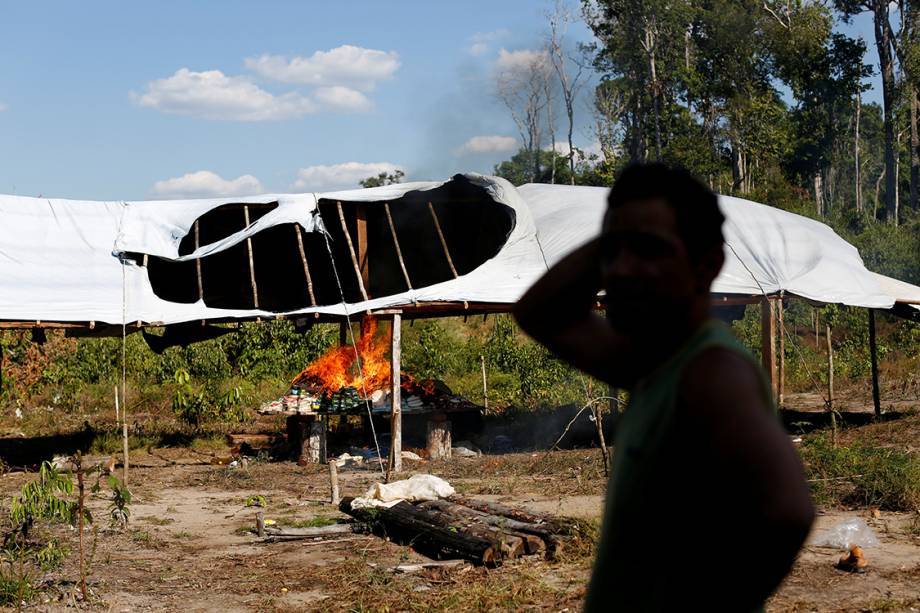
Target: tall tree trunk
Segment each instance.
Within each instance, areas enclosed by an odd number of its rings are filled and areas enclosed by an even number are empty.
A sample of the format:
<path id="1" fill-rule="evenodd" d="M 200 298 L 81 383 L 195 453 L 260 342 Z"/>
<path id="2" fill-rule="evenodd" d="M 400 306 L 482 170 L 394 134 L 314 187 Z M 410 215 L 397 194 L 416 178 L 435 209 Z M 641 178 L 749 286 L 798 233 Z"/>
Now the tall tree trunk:
<path id="1" fill-rule="evenodd" d="M 879 58 L 880 70 L 882 78 L 883 92 L 885 159 L 885 190 L 884 197 L 886 217 L 887 222 L 897 225 L 898 217 L 896 194 L 897 189 L 895 164 L 894 99 L 895 90 L 894 69 L 891 47 L 890 32 L 888 27 L 889 11 L 888 0 L 873 0 L 873 8 L 875 37 Z"/>
<path id="2" fill-rule="evenodd" d="M 655 141 L 655 159 L 660 161 L 662 148 L 661 141 L 660 112 L 660 90 L 657 78 L 656 56 L 657 36 L 653 29 L 655 25 L 647 23 L 645 31 L 645 47 L 648 57 L 653 110 L 653 114 Z"/>
<path id="3" fill-rule="evenodd" d="M 570 110 L 569 120 L 568 137 L 569 156 L 570 176 L 570 184 L 575 186 L 575 155 L 573 141 L 573 115 Z"/>
<path id="4" fill-rule="evenodd" d="M 918 106 L 920 106 L 920 100 L 916 86 L 912 83 L 909 89 L 910 101 L 910 194 L 909 205 L 911 209 L 916 210 L 920 199 L 918 192 L 920 189 L 920 134 L 918 134 Z"/>
<path id="5" fill-rule="evenodd" d="M 823 217 L 825 214 L 824 205 L 823 182 L 822 174 L 820 171 L 815 174 L 813 178 L 816 209 L 816 213 L 819 217 Z"/>
<path id="6" fill-rule="evenodd" d="M 876 181 L 875 192 L 874 207 L 872 216 L 873 220 L 877 220 L 878 212 L 879 200 L 880 186 L 886 175 L 886 171 L 884 168 Z"/>
<path id="7" fill-rule="evenodd" d="M 854 145 L 855 173 L 855 203 L 857 212 L 862 213 L 863 209 L 861 175 L 860 156 L 860 149 L 859 145 L 860 133 L 861 99 L 861 92 L 857 87 L 856 102 L 855 127 Z"/>
<path id="8" fill-rule="evenodd" d="M 738 143 L 733 142 L 731 148 L 732 170 L 732 177 L 733 181 L 731 190 L 733 194 L 741 192 L 743 189 L 745 177 L 741 150 Z"/>

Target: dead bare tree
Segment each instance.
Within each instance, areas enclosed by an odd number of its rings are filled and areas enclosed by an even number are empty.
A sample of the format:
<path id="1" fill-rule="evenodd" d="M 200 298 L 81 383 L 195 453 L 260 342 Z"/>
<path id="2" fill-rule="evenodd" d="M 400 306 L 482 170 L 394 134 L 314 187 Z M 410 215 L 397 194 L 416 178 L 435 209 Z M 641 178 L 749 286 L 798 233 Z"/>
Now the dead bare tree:
<path id="1" fill-rule="evenodd" d="M 566 50 L 565 39 L 569 25 L 577 20 L 570 6 L 562 0 L 557 0 L 553 11 L 547 15 L 549 23 L 548 52 L 551 63 L 558 80 L 568 124 L 567 141 L 571 185 L 575 183 L 575 151 L 573 142 L 575 106 L 579 91 L 583 85 L 583 80 L 585 64 L 574 57 Z"/>
<path id="2" fill-rule="evenodd" d="M 547 105 L 547 84 L 550 69 L 548 59 L 545 53 L 541 51 L 523 55 L 524 60 L 511 62 L 496 74 L 496 92 L 498 97 L 508 109 L 519 132 L 524 149 L 532 159 L 532 181 L 538 181 L 540 174 L 540 152 L 544 128 L 543 115 Z"/>

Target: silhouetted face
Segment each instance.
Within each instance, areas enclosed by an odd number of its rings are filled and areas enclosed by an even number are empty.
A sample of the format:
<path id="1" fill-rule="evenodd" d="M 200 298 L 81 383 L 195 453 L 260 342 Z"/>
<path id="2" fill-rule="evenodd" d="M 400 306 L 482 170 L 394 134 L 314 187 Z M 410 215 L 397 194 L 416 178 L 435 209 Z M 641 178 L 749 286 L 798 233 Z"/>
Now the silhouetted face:
<path id="1" fill-rule="evenodd" d="M 667 317 L 690 307 L 699 294 L 699 289 L 704 282 L 706 292 L 711 279 L 699 279 L 700 269 L 691 262 L 684 242 L 679 232 L 673 209 L 662 198 L 627 202 L 609 210 L 604 220 L 601 265 L 602 282 L 608 297 L 608 317 L 614 327 L 626 335 L 649 334 L 648 326 L 667 326 Z"/>

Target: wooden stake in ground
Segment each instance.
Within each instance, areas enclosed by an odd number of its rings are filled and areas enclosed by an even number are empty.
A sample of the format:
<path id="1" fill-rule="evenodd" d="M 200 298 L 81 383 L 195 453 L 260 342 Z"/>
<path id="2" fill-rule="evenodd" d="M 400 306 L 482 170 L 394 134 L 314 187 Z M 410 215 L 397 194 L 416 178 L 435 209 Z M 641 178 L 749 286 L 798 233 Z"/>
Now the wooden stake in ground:
<path id="1" fill-rule="evenodd" d="M 488 398 L 487 379 L 485 361 L 484 355 L 480 356 L 482 374 L 483 388 L 483 396 L 484 408 L 488 413 Z"/>
<path id="2" fill-rule="evenodd" d="M 402 441 L 401 392 L 401 314 L 397 313 L 392 316 L 391 338 L 391 439 L 390 460 L 387 471 L 387 482 L 391 473 L 400 471 L 402 467 L 401 463 Z"/>
<path id="3" fill-rule="evenodd" d="M 605 476 L 609 476 L 609 459 L 603 429 L 603 420 L 602 405 L 599 403 L 593 403 L 592 410 L 595 418 L 595 422 L 597 430 L 604 468 Z"/>
<path id="4" fill-rule="evenodd" d="M 827 390 L 828 394 L 827 403 L 827 407 L 830 412 L 832 428 L 832 440 L 835 447 L 837 443 L 837 431 L 836 412 L 834 408 L 834 375 L 833 358 L 832 335 L 832 330 L 830 324 L 826 322 L 827 358 L 828 376 L 828 386 Z"/>
<path id="5" fill-rule="evenodd" d="M 784 308 L 782 297 L 776 301 L 778 336 L 778 369 L 777 392 L 777 405 L 781 407 L 784 403 L 785 381 L 785 355 L 784 357 L 785 347 Z"/>
<path id="6" fill-rule="evenodd" d="M 777 391 L 777 369 L 775 352 L 776 324 L 772 299 L 768 297 L 764 297 L 761 301 L 761 343 L 762 365 L 769 379 L 772 392 L 775 398 Z"/>
<path id="7" fill-rule="evenodd" d="M 869 309 L 869 341 L 871 366 L 873 402 L 876 418 L 881 418 L 881 413 L 877 355 L 876 328 L 875 310 Z"/>
<path id="8" fill-rule="evenodd" d="M 84 542 L 84 523 L 85 495 L 84 472 L 82 459 L 82 455 L 78 451 L 75 458 L 78 487 L 78 509 L 79 553 L 80 586 L 82 596 L 85 603 L 87 600 L 86 574 L 85 565 Z"/>
<path id="9" fill-rule="evenodd" d="M 117 383 L 114 387 L 115 395 L 115 423 L 117 429 L 120 423 L 119 413 L 120 415 L 119 406 L 119 394 L 118 387 Z"/>
<path id="10" fill-rule="evenodd" d="M 328 463 L 330 478 L 330 492 L 331 504 L 338 505 L 340 501 L 337 471 L 337 465 L 334 459 Z"/>

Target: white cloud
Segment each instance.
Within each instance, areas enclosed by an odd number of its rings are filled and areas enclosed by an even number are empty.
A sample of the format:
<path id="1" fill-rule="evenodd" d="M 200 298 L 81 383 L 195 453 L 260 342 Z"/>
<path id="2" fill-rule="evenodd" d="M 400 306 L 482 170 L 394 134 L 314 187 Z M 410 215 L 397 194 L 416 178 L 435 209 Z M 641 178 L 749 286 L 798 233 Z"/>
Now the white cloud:
<path id="1" fill-rule="evenodd" d="M 392 173 L 399 169 L 405 172 L 405 168 L 399 165 L 387 162 L 364 163 L 358 162 L 347 162 L 333 165 L 316 165 L 300 169 L 297 174 L 297 178 L 291 189 L 297 191 L 330 191 L 360 187 L 359 181 L 366 178 L 377 175 L 383 172 Z"/>
<path id="2" fill-rule="evenodd" d="M 399 55 L 393 51 L 388 52 L 349 45 L 344 45 L 327 51 L 317 51 L 308 57 L 295 56 L 289 59 L 285 56 L 264 54 L 256 58 L 246 58 L 245 67 L 265 78 L 287 83 L 322 86 L 337 85 L 348 85 L 354 88 L 366 91 L 372 90 L 378 81 L 390 79 L 400 66 Z"/>
<path id="3" fill-rule="evenodd" d="M 532 66 L 545 64 L 548 60 L 546 51 L 525 49 L 513 51 L 509 51 L 503 48 L 499 52 L 499 56 L 496 62 L 496 68 L 501 72 L 513 72 L 527 69 Z"/>
<path id="4" fill-rule="evenodd" d="M 343 86 L 319 87 L 314 94 L 314 98 L 326 109 L 345 112 L 365 112 L 373 108 L 373 103 L 362 93 L 356 90 Z"/>
<path id="5" fill-rule="evenodd" d="M 576 152 L 576 159 L 587 159 L 593 155 L 602 156 L 602 150 L 600 142 L 596 140 L 586 145 L 582 146 L 576 143 L 574 145 Z M 567 157 L 569 153 L 569 147 L 567 141 L 557 141 L 554 148 L 559 156 Z M 552 145 L 547 145 L 544 149 L 546 152 L 552 150 Z"/>
<path id="6" fill-rule="evenodd" d="M 276 96 L 262 89 L 243 77 L 226 75 L 218 70 L 197 72 L 182 68 L 170 77 L 149 82 L 143 94 L 131 93 L 131 97 L 137 104 L 164 112 L 197 116 L 209 119 L 251 121 L 291 119 L 317 111 L 317 105 L 313 100 L 294 92 Z"/>
<path id="7" fill-rule="evenodd" d="M 264 193 L 265 191 L 260 181 L 252 175 L 244 175 L 228 181 L 212 171 L 202 170 L 195 172 L 189 173 L 182 176 L 159 181 L 154 184 L 151 193 L 159 197 L 168 198 L 203 198 L 233 196 L 244 196 Z"/>
<path id="8" fill-rule="evenodd" d="M 505 37 L 509 34 L 508 30 L 504 29 L 488 32 L 478 32 L 469 38 L 470 44 L 466 51 L 473 56 L 481 56 L 489 52 L 492 48 L 492 44 Z"/>
<path id="9" fill-rule="evenodd" d="M 474 154 L 483 153 L 506 152 L 515 151 L 518 147 L 518 142 L 516 138 L 508 136 L 494 135 L 479 135 L 471 138 L 457 150 L 457 154 Z"/>

